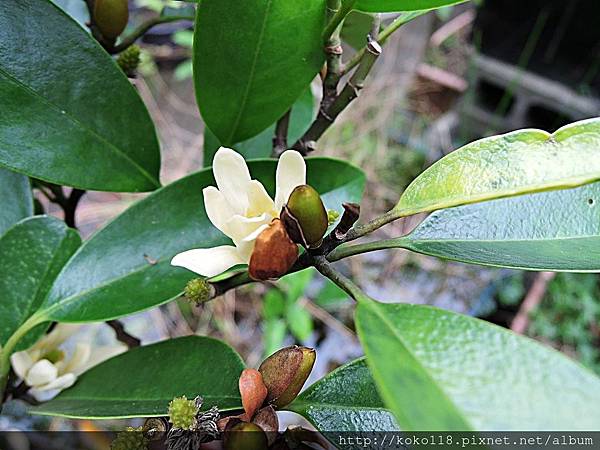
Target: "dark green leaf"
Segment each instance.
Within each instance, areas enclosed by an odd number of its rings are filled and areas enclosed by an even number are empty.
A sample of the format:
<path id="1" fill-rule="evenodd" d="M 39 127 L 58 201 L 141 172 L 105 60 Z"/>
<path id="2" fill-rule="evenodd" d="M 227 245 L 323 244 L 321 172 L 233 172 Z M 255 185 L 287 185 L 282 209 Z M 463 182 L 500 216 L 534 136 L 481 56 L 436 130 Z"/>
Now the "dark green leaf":
<path id="1" fill-rule="evenodd" d="M 463 2 L 467 0 L 358 0 L 355 5 L 355 9 L 367 12 L 386 12 L 409 11 L 428 9 L 435 9 Z"/>
<path id="2" fill-rule="evenodd" d="M 40 311 L 40 316 L 48 320 L 75 322 L 106 320 L 135 312 L 166 302 L 179 295 L 184 284 L 195 275 L 184 269 L 170 266 L 170 260 L 175 254 L 192 248 L 211 247 L 229 243 L 228 239 L 210 223 L 203 209 L 202 188 L 215 184 L 210 169 L 205 169 L 161 189 L 130 208 L 85 243 L 61 272 Z M 322 194 L 325 205 L 331 208 L 344 202 L 360 200 L 364 185 L 364 176 L 360 170 L 344 162 L 327 158 L 312 158 L 307 160 L 307 181 Z M 274 194 L 276 160 L 260 160 L 249 163 L 251 175 L 262 182 L 270 193 Z"/>
<path id="3" fill-rule="evenodd" d="M 367 360 L 382 397 L 393 412 L 401 428 L 407 431 L 463 431 L 471 429 L 480 431 L 541 430 L 600 430 L 600 380 L 592 372 L 558 352 L 527 338 L 481 320 L 427 306 L 400 304 L 383 304 L 364 297 L 359 303 L 356 313 L 357 330 L 367 356 Z"/>
<path id="4" fill-rule="evenodd" d="M 195 30 L 194 61 L 194 77 L 199 107 L 205 122 L 221 143 L 226 146 L 249 139 L 267 128 L 282 116 L 300 96 L 322 67 L 324 60 L 322 33 L 324 28 L 326 0 L 315 0 L 308 2 L 281 0 L 205 0 L 198 12 Z"/>
<path id="5" fill-rule="evenodd" d="M 394 210 L 401 216 L 504 197 L 548 190 L 575 187 L 600 179 L 600 160 L 597 156 L 600 145 L 600 117 L 574 123 L 561 128 L 552 134 L 539 130 L 521 130 L 502 135 L 482 139 L 469 144 L 449 154 L 431 166 L 412 182 L 402 196 Z"/>
<path id="6" fill-rule="evenodd" d="M 9 228 L 20 220 L 33 214 L 33 200 L 31 188 L 29 180 L 26 176 L 4 169 L 0 168 L 0 197 L 2 200 L 2 208 L 0 212 L 0 236 Z"/>
<path id="7" fill-rule="evenodd" d="M 169 403 L 174 397 L 185 395 L 188 399 L 200 395 L 204 398 L 203 410 L 216 406 L 223 411 L 240 408 L 241 402 L 238 387 L 238 379 L 245 366 L 238 354 L 223 342 L 208 337 L 188 336 L 133 349 L 98 365 L 82 375 L 73 388 L 68 389 L 49 402 L 32 409 L 32 413 L 73 418 L 108 419 L 115 418 L 166 416 Z"/>
<path id="8" fill-rule="evenodd" d="M 419 227 L 408 236 L 390 241 L 392 245 L 435 256 L 469 263 L 534 270 L 555 271 L 600 272 L 600 183 L 593 183 L 579 188 L 539 193 L 497 200 L 438 211 L 429 216 Z"/>
<path id="9" fill-rule="evenodd" d="M 285 408 L 304 416 L 320 431 L 350 432 L 373 431 L 388 431 L 399 430 L 392 414 L 387 410 L 379 394 L 363 357 L 337 369 L 312 385 Z"/>
<path id="10" fill-rule="evenodd" d="M 85 189 L 116 191 L 147 191 L 159 187 L 158 176 L 160 161 L 159 148 L 152 122 L 136 91 L 112 59 L 89 34 L 51 2 L 43 0 L 4 1 L 0 13 L 0 115 L 0 164 L 39 179 Z"/>
<path id="11" fill-rule="evenodd" d="M 297 101 L 293 104 L 290 120 L 288 134 L 288 142 L 292 143 L 301 137 L 308 128 L 315 116 L 315 104 L 314 97 L 310 89 L 306 89 Z M 273 139 L 275 132 L 275 123 L 259 134 L 245 141 L 231 145 L 230 147 L 243 155 L 245 159 L 252 159 L 270 157 L 272 153 L 273 145 Z M 221 145 L 217 137 L 207 128 L 205 128 L 204 137 L 204 154 L 203 163 L 205 167 L 212 165 L 214 155 Z"/>
<path id="12" fill-rule="evenodd" d="M 0 300 L 0 345 L 4 345 L 8 339 L 39 307 L 59 271 L 81 243 L 79 236 L 74 230 L 70 229 L 60 220 L 47 216 L 36 216 L 22 221 L 7 231 L 0 239 Z M 21 342 L 21 347 L 27 347 L 39 334 L 40 329 Z"/>

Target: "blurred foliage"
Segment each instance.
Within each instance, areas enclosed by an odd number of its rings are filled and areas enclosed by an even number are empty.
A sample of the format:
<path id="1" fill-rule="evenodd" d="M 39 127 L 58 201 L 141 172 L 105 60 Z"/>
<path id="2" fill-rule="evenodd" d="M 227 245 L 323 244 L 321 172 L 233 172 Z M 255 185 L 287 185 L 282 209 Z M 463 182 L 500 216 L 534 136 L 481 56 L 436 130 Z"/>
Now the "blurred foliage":
<path id="1" fill-rule="evenodd" d="M 540 305 L 532 312 L 527 334 L 540 340 L 548 342 L 576 358 L 583 364 L 596 372 L 600 374 L 600 285 L 597 274 L 558 273 L 548 286 L 546 294 Z M 502 279 L 496 294 L 498 300 L 501 305 L 512 307 L 519 304 L 527 293 L 526 278 L 523 271 Z"/>
<path id="2" fill-rule="evenodd" d="M 562 347 L 566 352 L 570 349 L 575 352 L 578 358 L 582 363 L 596 372 L 600 374 L 600 286 L 597 275 L 589 274 L 559 273 L 549 286 L 546 296 L 539 307 L 533 312 L 528 333 L 532 336 L 553 341 Z"/>
<path id="3" fill-rule="evenodd" d="M 314 269 L 307 269 L 283 277 L 276 286 L 268 290 L 263 299 L 262 315 L 264 330 L 263 339 L 265 356 L 270 355 L 282 347 L 287 336 L 291 334 L 297 342 L 304 343 L 311 337 L 314 327 L 312 316 L 304 306 L 305 301 L 312 300 L 314 304 L 326 309 L 334 307 L 347 300 L 347 296 L 341 289 L 328 279 L 322 284 L 312 289 L 316 273 Z"/>

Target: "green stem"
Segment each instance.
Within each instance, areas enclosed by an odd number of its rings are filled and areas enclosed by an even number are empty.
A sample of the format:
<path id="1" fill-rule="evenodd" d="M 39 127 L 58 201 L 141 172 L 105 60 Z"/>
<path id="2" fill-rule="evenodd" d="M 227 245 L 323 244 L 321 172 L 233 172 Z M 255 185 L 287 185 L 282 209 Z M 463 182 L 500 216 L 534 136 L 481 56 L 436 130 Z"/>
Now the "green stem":
<path id="1" fill-rule="evenodd" d="M 380 216 L 364 224 L 356 226 L 348 232 L 345 242 L 351 241 L 361 237 L 374 231 L 389 223 L 411 214 L 409 212 L 394 208 Z"/>
<path id="2" fill-rule="evenodd" d="M 358 301 L 367 295 L 353 282 L 331 266 L 323 256 L 314 258 L 314 267 L 323 275 L 332 281 L 347 293 L 355 300 Z"/>
<path id="3" fill-rule="evenodd" d="M 398 239 L 387 239 L 378 241 L 354 245 L 349 245 L 345 244 L 333 250 L 327 257 L 327 261 L 334 262 L 349 257 L 364 253 L 386 249 L 400 247 L 398 244 Z"/>
<path id="4" fill-rule="evenodd" d="M 10 371 L 10 357 L 14 349 L 20 340 L 33 328 L 37 325 L 45 321 L 43 318 L 34 315 L 22 324 L 8 340 L 0 354 L 0 397 L 6 388 L 8 375 Z"/>
<path id="5" fill-rule="evenodd" d="M 378 43 L 383 46 L 393 33 L 398 30 L 401 26 L 426 13 L 430 10 L 420 10 L 402 14 L 395 19 L 395 20 L 382 30 L 377 39 Z M 360 63 L 367 49 L 363 48 L 355 54 L 353 56 L 345 65 L 343 73 L 347 73 L 349 72 Z"/>
<path id="6" fill-rule="evenodd" d="M 143 23 L 130 34 L 122 39 L 119 44 L 109 49 L 109 53 L 113 54 L 120 53 L 132 45 L 142 36 L 154 26 L 166 23 L 185 20 L 193 21 L 195 20 L 194 16 L 181 15 L 183 16 L 162 16 L 153 18 Z"/>
<path id="7" fill-rule="evenodd" d="M 356 1 L 357 0 L 348 0 L 342 1 L 338 8 L 337 6 L 331 6 L 332 2 L 336 4 L 336 0 L 330 0 L 328 3 L 329 10 L 333 12 L 333 14 L 323 33 L 323 39 L 326 43 L 335 31 L 341 24 L 345 18 L 352 9 Z"/>

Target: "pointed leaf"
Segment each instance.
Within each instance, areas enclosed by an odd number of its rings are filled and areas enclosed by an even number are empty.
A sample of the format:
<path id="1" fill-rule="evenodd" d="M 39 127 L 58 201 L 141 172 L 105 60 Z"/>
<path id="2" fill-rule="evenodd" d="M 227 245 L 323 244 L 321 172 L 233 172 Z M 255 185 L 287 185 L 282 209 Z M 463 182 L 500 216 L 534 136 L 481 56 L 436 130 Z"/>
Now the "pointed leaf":
<path id="1" fill-rule="evenodd" d="M 552 134 L 539 130 L 521 130 L 476 141 L 453 152 L 434 164 L 413 181 L 404 193 L 394 211 L 402 216 L 497 198 L 547 190 L 574 187 L 600 179 L 600 117 L 570 124 Z"/>
<path id="2" fill-rule="evenodd" d="M 378 393 L 364 358 L 360 358 L 335 370 L 311 386 L 297 397 L 295 401 L 285 408 L 306 417 L 319 431 L 354 432 L 393 431 L 399 429 L 393 416 L 386 408 Z"/>
<path id="3" fill-rule="evenodd" d="M 425 9 L 435 9 L 463 2 L 467 0 L 356 0 L 355 9 L 366 12 L 387 12 L 410 11 Z"/>
<path id="4" fill-rule="evenodd" d="M 555 271 L 600 272 L 600 182 L 572 189 L 539 193 L 462 206 L 434 212 L 408 236 L 390 241 L 389 247 L 398 246 L 429 255 L 470 263 L 530 270 Z"/>
<path id="5" fill-rule="evenodd" d="M 0 212 L 0 236 L 9 228 L 20 220 L 33 214 L 33 200 L 31 188 L 29 180 L 26 176 L 4 169 L 0 168 L 0 197 L 2 200 L 2 208 Z"/>
<path id="6" fill-rule="evenodd" d="M 59 271 L 81 243 L 80 237 L 75 230 L 70 229 L 60 220 L 47 216 L 36 216 L 24 220 L 8 230 L 0 239 L 0 307 L 0 345 L 4 345 L 8 339 L 39 307 Z M 38 328 L 21 342 L 21 347 L 27 347 L 43 330 Z"/>
<path id="7" fill-rule="evenodd" d="M 366 298 L 360 301 L 356 313 L 357 330 L 367 357 L 368 363 L 383 399 L 394 413 L 401 428 L 407 431 L 444 431 L 579 430 L 600 430 L 600 379 L 587 369 L 558 352 L 527 338 L 481 320 L 427 306 L 400 304 L 382 304 Z"/>
<path id="8" fill-rule="evenodd" d="M 205 0 L 198 12 L 195 30 L 194 59 L 194 78 L 199 108 L 207 125 L 222 144 L 226 146 L 249 139 L 264 130 L 280 118 L 299 97 L 322 67 L 324 60 L 322 33 L 324 28 L 326 0 L 315 0 L 307 2 L 283 0 Z"/>
<path id="9" fill-rule="evenodd" d="M 221 411 L 241 408 L 241 400 L 238 388 L 238 379 L 245 366 L 239 355 L 225 343 L 208 337 L 187 336 L 133 349 L 104 362 L 84 373 L 73 387 L 63 392 L 54 399 L 30 410 L 35 414 L 80 418 L 98 419 L 167 416 L 169 402 L 175 397 L 184 395 L 188 398 L 203 397 L 202 411 L 216 405 Z"/>
<path id="10" fill-rule="evenodd" d="M 134 88 L 112 59 L 91 36 L 54 4 L 46 0 L 23 0 L 15 2 L 3 2 L 0 11 L 0 109 L 0 165 L 46 181 L 87 189 L 114 191 L 147 191 L 159 187 L 158 176 L 160 161 L 159 149 L 152 121 Z"/>
<path id="11" fill-rule="evenodd" d="M 188 280 L 197 276 L 187 270 L 169 265 L 171 258 L 177 253 L 194 248 L 202 248 L 228 244 L 229 240 L 210 223 L 204 211 L 202 189 L 215 183 L 210 169 L 205 169 L 158 190 L 123 213 L 87 241 L 68 263 L 58 277 L 38 315 L 47 320 L 77 322 L 107 320 L 145 309 L 168 301 L 178 296 Z M 336 209 L 343 202 L 360 200 L 364 184 L 364 176 L 360 170 L 344 162 L 327 158 L 314 158 L 307 160 L 307 181 L 322 194 L 325 205 Z M 252 176 L 261 181 L 272 196 L 275 189 L 276 160 L 259 160 L 248 163 Z"/>

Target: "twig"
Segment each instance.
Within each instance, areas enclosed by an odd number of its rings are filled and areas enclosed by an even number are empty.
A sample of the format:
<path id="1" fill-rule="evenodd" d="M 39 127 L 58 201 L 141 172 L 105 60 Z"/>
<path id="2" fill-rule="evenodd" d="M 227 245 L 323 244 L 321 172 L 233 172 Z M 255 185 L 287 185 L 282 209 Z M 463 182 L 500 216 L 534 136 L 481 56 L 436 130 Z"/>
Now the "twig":
<path id="1" fill-rule="evenodd" d="M 63 211 L 65 223 L 72 228 L 76 228 L 76 211 L 80 200 L 87 191 L 75 188 L 74 187 L 68 197 L 65 193 L 62 186 L 49 183 L 38 180 L 34 180 L 34 185 L 51 202 L 60 206 Z"/>
<path id="2" fill-rule="evenodd" d="M 193 21 L 196 19 L 192 16 L 160 16 L 148 20 L 139 26 L 130 34 L 122 39 L 118 45 L 107 48 L 107 51 L 112 54 L 120 53 L 132 45 L 142 36 L 153 27 L 161 24 L 184 20 Z"/>
<path id="3" fill-rule="evenodd" d="M 357 301 L 361 298 L 365 298 L 365 295 L 358 286 L 331 266 L 323 256 L 314 257 L 314 267 L 323 275 L 331 280 L 348 294 L 352 298 Z"/>
<path id="4" fill-rule="evenodd" d="M 275 157 L 279 157 L 283 152 L 287 150 L 288 142 L 287 140 L 291 113 L 291 108 L 279 119 L 276 125 L 275 134 L 273 138 L 273 146 L 272 155 Z"/>
<path id="5" fill-rule="evenodd" d="M 392 34 L 405 24 L 430 11 L 428 10 L 421 10 L 400 14 L 395 20 L 380 32 L 377 40 L 382 47 Z M 354 55 L 344 66 L 343 74 L 349 73 L 353 68 L 360 64 L 364 55 L 367 51 L 367 48 L 363 48 Z"/>
<path id="6" fill-rule="evenodd" d="M 344 212 L 339 223 L 335 228 L 323 241 L 322 245 L 315 250 L 320 255 L 326 255 L 339 245 L 345 241 L 347 235 L 359 218 L 360 214 L 360 205 L 353 203 L 343 203 Z"/>
<path id="7" fill-rule="evenodd" d="M 521 304 L 519 309 L 511 324 L 511 330 L 518 334 L 523 334 L 527 330 L 529 323 L 529 317 L 532 311 L 539 306 L 546 292 L 547 287 L 551 280 L 556 276 L 556 272 L 539 272 L 536 276 L 534 281 L 523 301 Z"/>
<path id="8" fill-rule="evenodd" d="M 125 344 L 130 348 L 140 347 L 141 343 L 141 340 L 133 336 L 126 332 L 123 325 L 120 321 L 116 320 L 110 320 L 105 323 L 110 326 L 115 332 L 117 340 Z"/>
<path id="9" fill-rule="evenodd" d="M 329 22 L 325 28 L 323 34 L 323 39 L 326 43 L 337 28 L 338 28 L 348 14 L 352 9 L 356 1 L 357 0 L 342 0 L 341 2 L 338 0 L 328 0 L 328 17 L 330 18 Z"/>
<path id="10" fill-rule="evenodd" d="M 368 43 L 367 50 L 364 54 L 358 67 L 339 95 L 327 110 L 320 109 L 318 116 L 307 131 L 292 147 L 301 153 L 306 154 L 315 149 L 315 143 L 334 122 L 342 111 L 357 97 L 364 86 L 364 82 L 377 59 L 382 54 L 382 49 L 379 43 L 373 40 Z"/>

